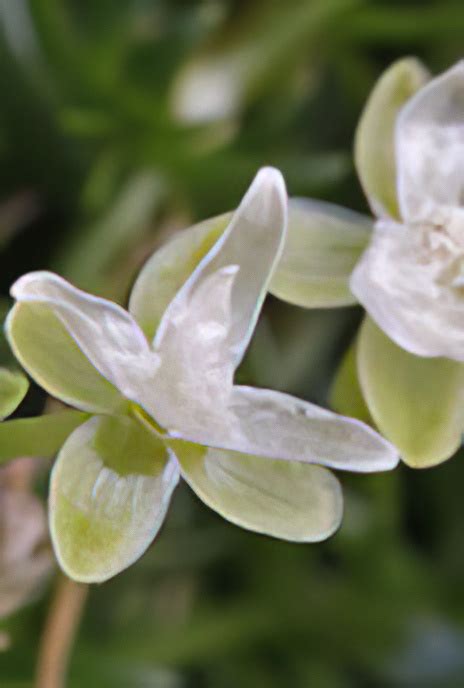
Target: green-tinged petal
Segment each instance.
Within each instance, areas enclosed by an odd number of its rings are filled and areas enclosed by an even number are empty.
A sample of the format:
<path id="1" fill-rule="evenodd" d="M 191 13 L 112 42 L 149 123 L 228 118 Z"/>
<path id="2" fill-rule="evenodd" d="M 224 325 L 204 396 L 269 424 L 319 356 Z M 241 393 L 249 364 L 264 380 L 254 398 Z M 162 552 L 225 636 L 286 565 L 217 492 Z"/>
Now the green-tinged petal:
<path id="1" fill-rule="evenodd" d="M 146 550 L 157 533 L 164 519 L 172 493 L 177 484 L 179 475 L 177 461 L 162 442 L 136 422 L 127 417 L 94 417 L 75 431 L 63 447 L 53 468 L 50 490 L 50 529 L 57 558 L 64 571 L 73 579 L 83 582 L 101 582 L 115 575 L 136 561 Z"/>
<path id="2" fill-rule="evenodd" d="M 398 112 L 409 98 L 424 85 L 428 78 L 428 72 L 416 58 L 405 58 L 396 62 L 385 71 L 377 82 L 367 102 L 359 122 L 355 139 L 355 161 L 358 175 L 372 209 L 376 215 L 399 218 L 396 178 L 396 167 L 394 133 Z"/>
<path id="3" fill-rule="evenodd" d="M 27 274 L 18 279 L 11 288 L 11 294 L 18 302 L 23 303 L 47 306 L 60 321 L 93 366 L 126 397 L 137 403 L 142 392 L 150 397 L 154 394 L 153 377 L 159 361 L 142 331 L 132 316 L 118 305 L 108 300 L 94 296 L 78 289 L 59 276 L 49 272 L 41 271 Z"/>
<path id="4" fill-rule="evenodd" d="M 449 458 L 459 447 L 464 426 L 464 365 L 446 358 L 427 358 L 415 356 L 396 345 L 367 317 L 361 329 L 358 345 L 358 370 L 361 387 L 370 412 L 380 431 L 396 445 L 404 461 L 410 466 L 420 468 L 435 465 Z"/>
<path id="5" fill-rule="evenodd" d="M 337 371 L 335 379 L 331 389 L 330 398 L 330 402 L 333 409 L 338 413 L 351 417 L 356 418 L 366 423 L 373 422 L 363 396 L 358 377 L 357 368 L 357 359 L 356 344 L 353 344 L 348 350 L 343 359 Z"/>
<path id="6" fill-rule="evenodd" d="M 134 285 L 129 302 L 129 310 L 135 318 L 149 339 L 153 338 L 159 323 L 168 305 L 200 262 L 212 247 L 226 227 L 232 214 L 226 214 L 209 219 L 181 232 L 174 238 L 155 252 L 142 269 Z"/>
<path id="7" fill-rule="evenodd" d="M 101 413 L 122 410 L 126 402 L 119 392 L 92 365 L 50 307 L 39 303 L 21 303 L 14 306 L 7 319 L 6 332 L 13 351 L 17 359 L 38 384 L 53 396 L 73 406 L 90 412 Z"/>
<path id="8" fill-rule="evenodd" d="M 365 216 L 329 203 L 305 199 L 293 198 L 289 203 L 288 231 L 284 251 L 271 280 L 270 292 L 281 299 L 296 305 L 311 308 L 333 307 L 354 304 L 356 300 L 349 287 L 349 278 L 358 260 L 369 241 L 372 229 L 372 221 Z"/>
<path id="9" fill-rule="evenodd" d="M 23 418 L 3 421 L 0 425 L 0 463 L 6 462 L 13 459 L 26 456 L 51 457 L 59 450 L 69 435 L 88 418 L 87 414 L 76 411 L 64 411 L 31 418 Z"/>
<path id="10" fill-rule="evenodd" d="M 331 472 L 320 466 L 274 460 L 262 457 L 208 448 L 181 442 L 172 442 L 173 447 L 181 465 L 182 475 L 196 493 L 206 504 L 232 523 L 253 531 L 296 542 L 313 542 L 327 539 L 338 527 L 342 519 L 343 502 L 340 484 Z"/>
<path id="11" fill-rule="evenodd" d="M 12 414 L 23 400 L 27 392 L 29 385 L 27 378 L 20 371 L 11 371 L 5 368 L 0 368 L 0 421 Z"/>

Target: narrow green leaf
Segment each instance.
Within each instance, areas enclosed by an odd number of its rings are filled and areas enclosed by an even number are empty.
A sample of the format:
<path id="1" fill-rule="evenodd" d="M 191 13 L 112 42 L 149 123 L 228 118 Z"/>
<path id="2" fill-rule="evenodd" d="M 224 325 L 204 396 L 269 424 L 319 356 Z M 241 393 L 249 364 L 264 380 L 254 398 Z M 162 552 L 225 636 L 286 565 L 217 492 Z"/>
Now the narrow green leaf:
<path id="1" fill-rule="evenodd" d="M 71 410 L 30 418 L 24 418 L 4 421 L 0 426 L 0 464 L 16 458 L 25 456 L 52 457 L 61 447 L 70 433 L 87 419 L 89 415 L 77 411 Z"/>

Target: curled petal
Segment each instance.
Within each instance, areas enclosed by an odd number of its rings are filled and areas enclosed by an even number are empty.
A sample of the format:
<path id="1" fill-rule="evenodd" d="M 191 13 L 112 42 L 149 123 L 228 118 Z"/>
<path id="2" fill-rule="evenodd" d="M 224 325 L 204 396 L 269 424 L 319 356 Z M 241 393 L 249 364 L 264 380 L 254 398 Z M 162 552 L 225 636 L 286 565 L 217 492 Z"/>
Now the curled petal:
<path id="1" fill-rule="evenodd" d="M 80 582 L 101 582 L 115 575 L 136 561 L 150 545 L 162 524 L 174 489 L 178 483 L 179 475 L 177 462 L 162 442 L 129 417 L 94 417 L 76 430 L 65 443 L 58 457 L 52 472 L 49 503 L 52 540 L 59 563 L 68 576 Z"/>
<path id="2" fill-rule="evenodd" d="M 232 386 L 233 374 L 249 342 L 265 296 L 271 274 L 281 253 L 286 227 L 286 196 L 283 178 L 277 170 L 265 168 L 259 172 L 227 228 L 181 289 L 166 311 L 156 334 L 154 345 L 162 363 L 156 375 L 156 387 L 163 406 L 156 408 L 156 418 L 162 426 L 173 432 L 182 429 L 201 428 L 222 412 Z"/>
<path id="3" fill-rule="evenodd" d="M 184 439 L 215 447 L 282 460 L 321 464 L 332 468 L 364 472 L 382 471 L 394 468 L 398 462 L 398 454 L 394 447 L 370 427 L 359 421 L 341 416 L 312 404 L 283 393 L 264 389 L 236 386 L 230 396 L 227 411 L 202 428 L 186 429 L 178 435 Z"/>
<path id="4" fill-rule="evenodd" d="M 448 207 L 464 207 L 464 61 L 461 61 L 442 75 L 434 79 L 417 93 L 406 105 L 398 118 L 396 132 L 396 151 L 398 170 L 398 189 L 400 209 L 404 220 L 411 222 L 427 220 L 440 222 L 442 209 Z"/>
<path id="5" fill-rule="evenodd" d="M 199 446 L 188 443 L 174 441 L 172 445 L 181 466 L 182 475 L 202 501 L 229 521 L 244 528 L 294 542 L 314 542 L 326 539 L 338 528 L 342 518 L 343 500 L 339 482 L 330 471 L 319 466 L 301 463 L 280 461 L 257 456 Z"/>
<path id="6" fill-rule="evenodd" d="M 357 355 L 359 375 L 362 390 L 370 411 L 379 429 L 397 446 L 404 461 L 412 467 L 421 468 L 437 464 L 451 457 L 461 444 L 461 437 L 464 426 L 464 364 L 443 358 L 422 358 L 409 353 L 393 342 L 367 317 L 360 332 Z"/>
<path id="7" fill-rule="evenodd" d="M 283 300 L 296 305 L 311 308 L 332 307 L 353 304 L 356 300 L 349 287 L 349 278 L 361 254 L 367 245 L 372 231 L 372 221 L 363 215 L 322 201 L 294 198 L 289 201 L 288 231 L 283 253 L 273 275 L 269 289 L 272 294 Z"/>
<path id="8" fill-rule="evenodd" d="M 181 232 L 170 241 L 156 251 L 143 267 L 134 285 L 129 302 L 129 310 L 140 325 L 148 339 L 152 339 L 166 309 L 186 281 L 223 232 L 229 221 L 232 214 L 228 214 L 209 219 Z"/>
<path id="9" fill-rule="evenodd" d="M 142 331 L 133 318 L 123 309 L 110 301 L 90 295 L 74 287 L 58 276 L 48 272 L 35 272 L 21 277 L 13 286 L 11 290 L 12 296 L 21 303 L 46 305 L 60 321 L 96 370 L 119 390 L 123 395 L 132 400 L 138 401 L 141 388 L 150 389 L 150 381 L 158 364 L 157 358 L 152 352 L 149 344 Z M 35 342 L 31 342 L 31 346 L 35 346 Z"/>
<path id="10" fill-rule="evenodd" d="M 459 286 L 454 287 L 441 273 L 443 268 L 441 260 L 431 260 L 429 247 L 423 245 L 424 236 L 418 227 L 410 228 L 390 222 L 382 222 L 377 225 L 371 244 L 358 264 L 351 278 L 351 288 L 360 302 L 380 328 L 401 347 L 418 356 L 432 357 L 441 356 L 464 361 L 464 305 Z"/>
<path id="11" fill-rule="evenodd" d="M 378 216 L 399 217 L 396 182 L 396 168 L 394 134 L 397 117 L 401 108 L 408 100 L 428 80 L 428 73 L 420 62 L 413 58 L 405 58 L 396 62 L 387 69 L 377 82 L 367 102 L 359 122 L 355 139 L 355 163 L 360 180 L 373 211 Z"/>

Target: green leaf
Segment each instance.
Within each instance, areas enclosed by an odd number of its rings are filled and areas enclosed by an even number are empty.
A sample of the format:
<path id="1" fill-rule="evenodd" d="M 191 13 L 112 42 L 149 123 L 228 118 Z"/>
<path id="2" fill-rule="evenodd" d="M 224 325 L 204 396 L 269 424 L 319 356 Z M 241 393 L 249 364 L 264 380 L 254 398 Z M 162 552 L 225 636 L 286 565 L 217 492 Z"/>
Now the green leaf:
<path id="1" fill-rule="evenodd" d="M 343 500 L 339 482 L 331 472 L 320 466 L 288 461 L 274 460 L 258 456 L 205 447 L 180 441 L 170 442 L 181 465 L 182 475 L 202 501 L 232 523 L 247 529 L 294 542 L 314 542 L 326 539 L 338 528 L 342 518 Z"/>
<path id="2" fill-rule="evenodd" d="M 0 463 L 6 462 L 13 459 L 26 456 L 49 457 L 53 456 L 61 447 L 70 433 L 80 425 L 88 418 L 87 414 L 76 411 L 64 411 L 37 417 L 8 420 L 0 423 Z"/>
<path id="3" fill-rule="evenodd" d="M 329 203 L 307 199 L 293 198 L 289 203 L 288 233 L 283 253 L 271 281 L 270 292 L 279 298 L 293 304 L 309 308 L 333 307 L 354 304 L 356 300 L 349 287 L 349 278 L 356 264 L 370 239 L 372 230 L 372 221 L 365 216 Z"/>
<path id="4" fill-rule="evenodd" d="M 464 422 L 464 412 L 462 401 L 464 386 L 464 364 L 444 358 L 426 358 L 415 356 L 396 345 L 378 328 L 370 318 L 366 318 L 361 329 L 358 346 L 358 371 L 361 387 L 370 412 L 380 431 L 397 446 L 404 461 L 412 467 L 422 468 L 439 464 L 453 455 L 460 445 Z"/>
<path id="5" fill-rule="evenodd" d="M 343 359 L 337 371 L 330 393 L 330 403 L 333 409 L 338 413 L 351 417 L 356 418 L 364 422 L 372 424 L 372 419 L 365 402 L 359 382 L 357 371 L 356 350 L 356 344 L 353 344 L 348 350 Z"/>
<path id="6" fill-rule="evenodd" d="M 59 454 L 52 473 L 50 492 L 50 526 L 53 544 L 59 563 L 68 576 L 80 582 L 101 582 L 115 575 L 136 561 L 150 545 L 163 522 L 171 497 L 179 476 L 177 463 L 162 441 L 129 417 L 93 417 L 71 435 Z"/>
<path id="7" fill-rule="evenodd" d="M 396 168 L 394 134 L 396 119 L 400 109 L 412 95 L 424 85 L 428 78 L 428 73 L 422 64 L 415 58 L 404 58 L 396 62 L 385 71 L 374 86 L 360 119 L 355 138 L 355 162 L 359 178 L 374 213 L 379 216 L 389 215 L 395 218 L 399 217 L 396 183 Z"/>
<path id="8" fill-rule="evenodd" d="M 11 371 L 5 368 L 0 368 L 0 421 L 12 414 L 23 400 L 29 388 L 29 384 L 27 379 L 21 372 Z"/>
<path id="9" fill-rule="evenodd" d="M 83 410 L 97 413 L 121 411 L 128 403 L 116 389 L 94 368 L 65 327 L 49 306 L 39 303 L 19 303 L 14 306 L 6 320 L 6 333 L 11 347 L 17 359 L 38 384 L 54 397 Z"/>
<path id="10" fill-rule="evenodd" d="M 228 224 L 231 213 L 206 220 L 182 232 L 154 253 L 142 269 L 134 285 L 129 302 L 129 310 L 136 319 L 148 338 L 153 338 L 159 323 L 167 307 L 187 279 L 220 236 Z"/>

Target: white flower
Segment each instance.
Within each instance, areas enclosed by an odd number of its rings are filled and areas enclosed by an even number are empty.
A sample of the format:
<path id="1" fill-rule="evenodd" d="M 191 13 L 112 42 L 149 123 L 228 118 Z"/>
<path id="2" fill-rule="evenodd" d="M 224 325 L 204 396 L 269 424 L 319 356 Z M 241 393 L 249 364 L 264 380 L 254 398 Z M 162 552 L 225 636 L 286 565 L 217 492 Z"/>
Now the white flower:
<path id="1" fill-rule="evenodd" d="M 446 73 L 423 86 L 406 104 L 397 117 L 394 135 L 397 192 L 399 219 L 382 214 L 376 223 L 371 243 L 358 264 L 351 279 L 352 291 L 371 316 L 393 341 L 411 353 L 427 357 L 443 356 L 464 362 L 464 62 L 460 62 Z"/>
<path id="2" fill-rule="evenodd" d="M 50 494 L 50 520 L 53 543 L 60 563 L 69 575 L 81 581 L 102 581 L 131 564 L 146 550 L 160 527 L 180 474 L 207 504 L 236 524 L 293 541 L 318 541 L 331 535 L 341 522 L 342 500 L 338 480 L 322 465 L 364 472 L 391 469 L 398 463 L 395 449 L 368 426 L 279 392 L 234 385 L 234 373 L 248 345 L 285 238 L 287 200 L 282 176 L 275 169 L 262 169 L 219 239 L 225 220 L 207 222 L 159 251 L 148 263 L 138 279 L 130 299 L 129 312 L 108 301 L 82 292 L 52 273 L 40 272 L 26 275 L 13 284 L 12 293 L 17 302 L 8 317 L 7 332 L 13 351 L 26 369 L 52 395 L 94 415 L 70 435 L 62 449 L 53 470 Z"/>
<path id="3" fill-rule="evenodd" d="M 430 82 L 426 69 L 415 58 L 404 58 L 390 66 L 376 84 L 363 111 L 355 137 L 355 161 L 358 175 L 376 219 L 370 226 L 368 219 L 337 207 L 312 201 L 290 200 L 289 235 L 283 255 L 269 288 L 276 296 L 305 307 L 350 305 L 358 300 L 368 311 L 352 350 L 347 354 L 335 386 L 334 407 L 345 413 L 374 421 L 384 436 L 397 446 L 404 461 L 414 467 L 432 466 L 451 457 L 460 446 L 464 425 L 464 168 L 464 62 Z"/>

